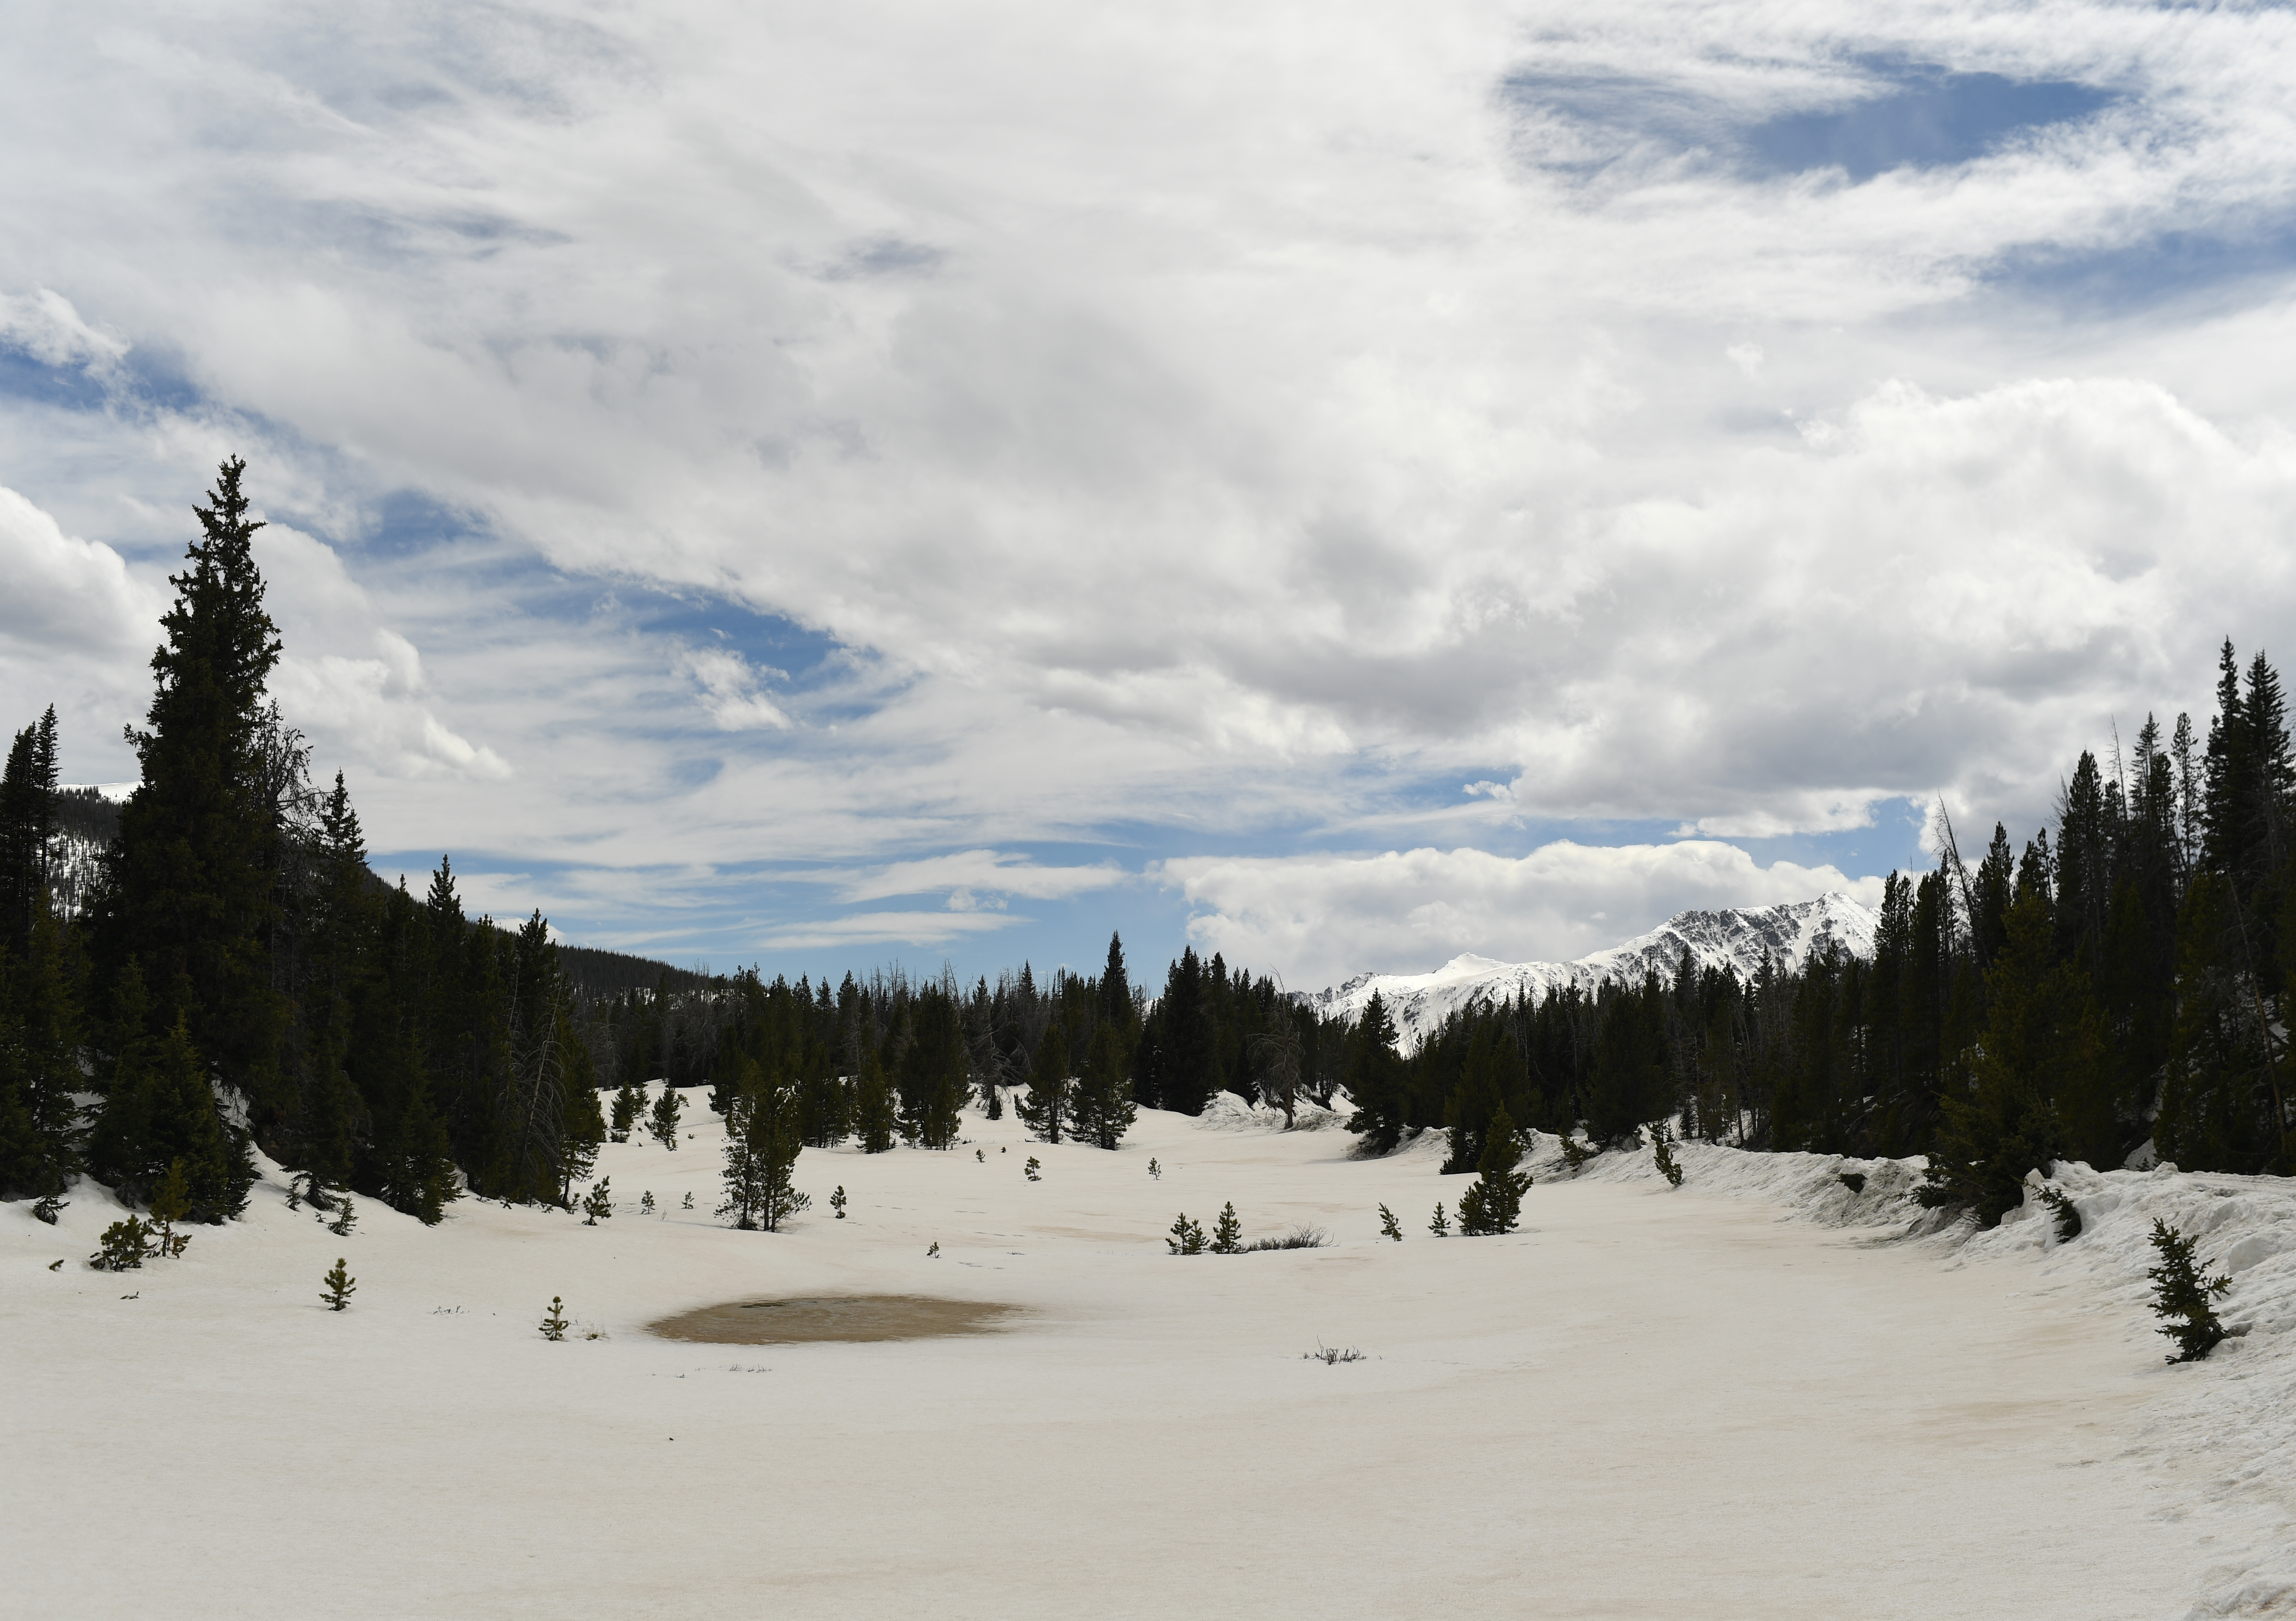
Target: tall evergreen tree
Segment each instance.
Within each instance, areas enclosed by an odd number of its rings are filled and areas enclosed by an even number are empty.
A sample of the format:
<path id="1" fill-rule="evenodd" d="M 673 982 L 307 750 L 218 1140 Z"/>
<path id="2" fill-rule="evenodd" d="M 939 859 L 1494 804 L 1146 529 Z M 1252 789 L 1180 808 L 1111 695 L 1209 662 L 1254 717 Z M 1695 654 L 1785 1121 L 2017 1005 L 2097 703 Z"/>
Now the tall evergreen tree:
<path id="1" fill-rule="evenodd" d="M 270 947 L 281 828 L 264 798 L 265 683 L 282 651 L 251 547 L 258 523 L 242 487 L 245 463 L 235 456 L 223 463 L 207 504 L 195 509 L 202 531 L 172 583 L 177 596 L 162 620 L 166 639 L 152 659 L 156 680 L 146 730 L 129 733 L 140 761 L 141 782 L 120 811 L 98 932 L 102 963 L 115 976 L 131 955 L 141 959 L 160 1036 L 181 1019 L 189 1047 L 214 1064 L 224 1082 L 246 1095 L 258 1132 L 277 1129 L 293 1110 L 277 1061 L 287 1011 L 271 980 Z"/>
<path id="2" fill-rule="evenodd" d="M 50 705 L 37 725 L 16 733 L 0 778 L 0 943 L 21 956 L 29 951 L 34 922 L 47 897 L 48 845 L 56 830 L 57 735 L 54 708 Z"/>
<path id="3" fill-rule="evenodd" d="M 1394 1150 L 1406 1125 L 1406 1113 L 1407 1073 L 1397 1048 L 1397 1032 L 1382 995 L 1375 990 L 1348 1036 L 1342 1082 L 1356 1108 L 1349 1129 L 1363 1138 L 1360 1152 L 1381 1156 Z"/>

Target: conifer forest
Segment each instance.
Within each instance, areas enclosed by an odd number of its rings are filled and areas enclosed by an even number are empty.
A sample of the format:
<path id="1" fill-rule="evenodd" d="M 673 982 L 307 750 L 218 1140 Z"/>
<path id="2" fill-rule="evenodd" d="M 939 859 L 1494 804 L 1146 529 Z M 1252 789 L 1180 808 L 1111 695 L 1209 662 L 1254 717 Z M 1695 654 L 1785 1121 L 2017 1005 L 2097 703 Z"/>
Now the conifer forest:
<path id="1" fill-rule="evenodd" d="M 608 1134 L 627 1134 L 644 1081 L 708 1086 L 711 1109 L 742 1126 L 769 1180 L 808 1145 L 952 1147 L 965 1105 L 1019 1109 L 1037 1136 L 1116 1147 L 1141 1106 L 1196 1115 L 1221 1091 L 1292 1113 L 1346 1093 L 1365 1152 L 1387 1153 L 1420 1129 L 1447 1129 L 1448 1169 L 1473 1167 L 1496 1116 L 1604 1149 L 1677 1115 L 1689 1139 L 1758 1149 L 1930 1158 L 1923 1200 L 1998 1221 L 2030 1172 L 2062 1158 L 2116 1167 L 2144 1142 L 2186 1170 L 2290 1174 L 2296 1067 L 2286 1037 L 2296 986 L 2296 770 L 2281 678 L 2264 654 L 2223 646 L 2213 716 L 2144 721 L 2129 749 L 2082 753 L 2066 773 L 2054 822 L 2018 843 L 2002 825 L 1972 863 L 1948 838 L 1935 870 L 1889 877 L 1872 959 L 1836 953 L 1742 977 L 1683 958 L 1677 973 L 1464 1008 L 1406 1055 L 1379 999 L 1352 1022 L 1319 1015 L 1266 976 L 1185 950 L 1153 987 L 1135 982 L 1118 937 L 1097 976 L 1020 969 L 968 985 L 889 968 L 799 980 L 699 974 L 555 942 L 538 911 L 513 927 L 467 914 L 446 856 L 420 895 L 373 875 L 345 777 L 315 781 L 311 749 L 265 688 L 281 647 L 255 559 L 243 463 L 220 466 L 164 618 L 135 791 L 119 806 L 59 791 L 53 709 L 16 732 L 0 788 L 0 1186 L 10 1199 L 55 1199 L 81 1171 L 140 1202 L 179 1170 L 193 1221 L 226 1221 L 244 1207 L 257 1146 L 320 1190 L 352 1191 L 434 1224 L 459 1196 L 570 1208 Z"/>

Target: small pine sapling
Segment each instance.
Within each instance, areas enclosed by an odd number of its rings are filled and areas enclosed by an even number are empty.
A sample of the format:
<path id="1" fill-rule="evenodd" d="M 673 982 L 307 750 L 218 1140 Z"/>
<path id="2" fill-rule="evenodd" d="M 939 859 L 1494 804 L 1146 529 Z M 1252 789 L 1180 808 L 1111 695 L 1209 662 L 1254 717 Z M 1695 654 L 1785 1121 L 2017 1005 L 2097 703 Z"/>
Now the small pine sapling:
<path id="1" fill-rule="evenodd" d="M 656 1201 L 650 1190 L 641 1191 L 640 1211 L 643 1216 L 653 1216 L 656 1212 Z"/>
<path id="2" fill-rule="evenodd" d="M 673 1086 L 665 1084 L 648 1117 L 648 1133 L 665 1148 L 675 1150 L 677 1145 L 679 1121 L 683 1107 L 683 1099 Z"/>
<path id="3" fill-rule="evenodd" d="M 1448 1237 L 1450 1230 L 1450 1224 L 1442 1202 L 1439 1200 L 1430 1224 L 1430 1232 L 1439 1238 Z"/>
<path id="4" fill-rule="evenodd" d="M 835 1189 L 829 1201 L 836 1219 L 841 1220 L 846 1218 L 848 1197 L 843 1187 L 840 1183 Z"/>
<path id="5" fill-rule="evenodd" d="M 37 1220 L 52 1226 L 58 1224 L 60 1211 L 70 1204 L 70 1200 L 62 1200 L 52 1194 L 36 1199 L 31 1208 L 31 1213 Z"/>
<path id="6" fill-rule="evenodd" d="M 1241 1253 L 1242 1248 L 1241 1225 L 1231 1201 L 1226 1201 L 1216 1223 L 1210 1249 L 1212 1253 L 1226 1255 Z"/>
<path id="7" fill-rule="evenodd" d="M 1657 1121 L 1650 1126 L 1655 1168 L 1666 1178 L 1671 1187 L 1678 1189 L 1683 1182 L 1683 1170 L 1673 1151 L 1670 1135 L 1666 1121 Z"/>
<path id="8" fill-rule="evenodd" d="M 1578 1142 L 1567 1127 L 1561 1136 L 1561 1147 L 1568 1169 L 1575 1174 L 1595 1157 L 1597 1150 L 1591 1146 Z"/>
<path id="9" fill-rule="evenodd" d="M 340 1237 L 349 1236 L 356 1225 L 357 1216 L 355 1203 L 347 1193 L 337 1194 L 335 1219 L 326 1224 L 329 1232 Z"/>
<path id="10" fill-rule="evenodd" d="M 1024 1165 L 1024 1175 L 1027 1180 L 1033 1183 L 1041 1181 L 1041 1168 L 1040 1163 L 1036 1156 L 1030 1155 Z"/>
<path id="11" fill-rule="evenodd" d="M 1152 1156 L 1147 1167 L 1152 1180 L 1160 1180 L 1161 1167 L 1157 1158 Z"/>
<path id="12" fill-rule="evenodd" d="M 1459 1232 L 1464 1235 L 1496 1235 L 1512 1232 L 1519 1221 L 1522 1196 L 1531 1184 L 1531 1175 L 1515 1169 L 1525 1149 L 1506 1108 L 1502 1104 L 1490 1121 L 1477 1167 L 1478 1177 L 1463 1196 L 1459 1208 Z"/>
<path id="13" fill-rule="evenodd" d="M 2195 1259 L 2194 1240 L 2156 1217 L 2150 1240 L 2161 1257 L 2161 1264 L 2146 1273 L 2155 1286 L 2155 1299 L 2149 1309 L 2169 1322 L 2157 1330 L 2179 1345 L 2178 1353 L 2165 1359 L 2171 1363 L 2203 1360 L 2226 1334 L 2210 1302 L 2227 1292 L 2232 1283 L 2228 1274 L 2205 1279 Z"/>
<path id="14" fill-rule="evenodd" d="M 937 1240 L 931 1242 L 927 1252 L 927 1258 L 939 1258 L 941 1250 Z"/>
<path id="15" fill-rule="evenodd" d="M 985 1164 L 985 1150 L 976 1148 L 976 1162 Z"/>
<path id="16" fill-rule="evenodd" d="M 586 1214 L 585 1224 L 594 1225 L 602 1219 L 610 1219 L 614 1211 L 610 1191 L 611 1177 L 604 1177 L 600 1179 L 582 1202 L 581 1208 Z"/>
<path id="17" fill-rule="evenodd" d="M 152 1229 L 133 1215 L 111 1225 L 102 1234 L 100 1249 L 89 1257 L 89 1265 L 94 1270 L 119 1272 L 139 1268 L 154 1251 Z"/>
<path id="18" fill-rule="evenodd" d="M 1171 1236 L 1167 1239 L 1169 1254 L 1193 1257 L 1202 1253 L 1206 1244 L 1205 1235 L 1200 1224 L 1181 1213 L 1169 1230 Z"/>
<path id="19" fill-rule="evenodd" d="M 1382 1203 L 1378 1208 L 1381 1219 L 1381 1230 L 1382 1235 L 1398 1242 L 1402 1241 L 1403 1236 L 1398 1219 L 1390 1209 Z"/>
<path id="20" fill-rule="evenodd" d="M 158 1232 L 152 1253 L 165 1258 L 178 1258 L 191 1240 L 190 1233 L 177 1234 L 174 1230 L 174 1224 L 188 1216 L 190 1201 L 184 1161 L 177 1158 L 152 1191 L 150 1201 L 152 1222 Z"/>
<path id="21" fill-rule="evenodd" d="M 562 1312 L 562 1298 L 554 1295 L 548 1310 L 542 1318 L 538 1328 L 545 1339 L 555 1342 L 563 1340 L 570 1322 Z"/>
<path id="22" fill-rule="evenodd" d="M 347 1272 L 347 1257 L 339 1257 L 337 1263 L 324 1275 L 324 1289 L 321 1298 L 332 1312 L 341 1312 L 347 1308 L 348 1301 L 356 1288 L 356 1280 Z"/>
<path id="23" fill-rule="evenodd" d="M 2067 1242 L 2079 1236 L 2083 1229 L 2082 1219 L 2072 1200 L 2062 1190 L 2054 1186 L 2044 1186 L 2040 1191 L 2040 1198 L 2052 1212 L 2058 1242 Z"/>

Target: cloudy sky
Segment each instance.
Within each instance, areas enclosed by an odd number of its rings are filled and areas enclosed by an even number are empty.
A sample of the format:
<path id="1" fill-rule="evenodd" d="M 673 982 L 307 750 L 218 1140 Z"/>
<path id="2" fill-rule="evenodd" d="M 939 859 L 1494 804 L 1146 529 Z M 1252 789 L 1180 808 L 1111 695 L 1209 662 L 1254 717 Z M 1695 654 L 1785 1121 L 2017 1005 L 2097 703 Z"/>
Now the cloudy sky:
<path id="1" fill-rule="evenodd" d="M 455 859 L 474 905 L 546 913 L 569 939 L 795 974 L 877 963 L 1095 962 L 1117 925 L 1145 978 L 1187 938 L 1308 987 L 1360 969 L 1580 954 L 1693 906 L 1800 899 L 1925 862 L 1924 808 L 1941 796 L 1971 842 L 2002 818 L 2021 841 L 2079 750 L 2207 702 L 2218 639 L 2286 652 L 2296 495 L 2296 16 L 2278 6 L 1668 4 L 1043 5 L 27 4 L 0 69 L 0 690 L 12 729 L 56 703 L 73 780 L 123 779 L 168 572 L 219 457 L 244 454 L 286 656 L 274 689 L 327 773 L 344 771 L 386 873 Z"/>

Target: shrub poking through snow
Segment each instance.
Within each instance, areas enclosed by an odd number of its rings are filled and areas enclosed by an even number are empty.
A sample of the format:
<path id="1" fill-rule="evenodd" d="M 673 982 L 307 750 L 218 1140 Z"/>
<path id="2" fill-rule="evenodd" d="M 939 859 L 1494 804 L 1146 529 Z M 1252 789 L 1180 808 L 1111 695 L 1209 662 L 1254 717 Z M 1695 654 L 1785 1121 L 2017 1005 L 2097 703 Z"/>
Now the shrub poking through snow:
<path id="1" fill-rule="evenodd" d="M 2161 1263 L 2146 1273 L 2154 1284 L 2155 1298 L 2149 1309 L 2169 1322 L 2157 1331 L 2172 1339 L 2179 1347 L 2178 1353 L 2165 1359 L 2172 1363 L 2203 1360 L 2226 1335 L 2210 1301 L 2228 1291 L 2232 1281 L 2227 1274 L 2205 1280 L 2194 1257 L 2194 1240 L 2156 1217 L 2151 1239 Z"/>
<path id="2" fill-rule="evenodd" d="M 562 1312 L 562 1298 L 554 1295 L 549 1307 L 540 1322 L 539 1330 L 545 1339 L 552 1341 L 563 1341 L 570 1322 Z"/>
<path id="3" fill-rule="evenodd" d="M 1024 1165 L 1024 1175 L 1026 1179 L 1033 1183 L 1041 1181 L 1041 1167 L 1037 1156 L 1030 1155 Z"/>
<path id="4" fill-rule="evenodd" d="M 324 1276 L 322 1298 L 331 1311 L 340 1312 L 346 1309 L 349 1297 L 356 1290 L 356 1280 L 347 1272 L 347 1257 L 339 1257 L 334 1265 Z"/>
<path id="5" fill-rule="evenodd" d="M 1683 1170 L 1672 1150 L 1670 1135 L 1666 1122 L 1653 1122 L 1649 1128 L 1652 1139 L 1655 1167 L 1667 1180 L 1671 1187 L 1678 1189 L 1683 1182 Z"/>
<path id="6" fill-rule="evenodd" d="M 657 1207 L 655 1199 L 650 1190 L 642 1191 L 640 1208 L 641 1215 L 649 1216 L 655 1214 Z"/>
<path id="7" fill-rule="evenodd" d="M 1157 1158 L 1152 1156 L 1148 1164 L 1148 1171 L 1153 1180 L 1160 1180 L 1161 1167 Z"/>
<path id="8" fill-rule="evenodd" d="M 1496 1235 L 1513 1232 L 1519 1221 L 1522 1195 L 1533 1183 L 1530 1175 L 1515 1170 L 1524 1149 L 1506 1108 L 1502 1103 L 1487 1129 L 1484 1147 L 1478 1163 L 1478 1178 L 1464 1193 L 1459 1208 L 1459 1229 L 1463 1235 Z"/>
<path id="9" fill-rule="evenodd" d="M 70 1200 L 62 1200 L 52 1194 L 37 1199 L 31 1207 L 31 1213 L 37 1221 L 52 1226 L 57 1224 L 61 1210 L 69 1206 Z"/>
<path id="10" fill-rule="evenodd" d="M 610 1219 L 614 1211 L 610 1190 L 611 1177 L 600 1179 L 582 1202 L 581 1208 L 585 1214 L 585 1224 L 594 1225 L 602 1219 Z"/>
<path id="11" fill-rule="evenodd" d="M 690 1191 L 684 1195 L 680 1209 L 690 1211 L 694 1208 L 693 1196 Z"/>
<path id="12" fill-rule="evenodd" d="M 111 1225 L 102 1234 L 100 1249 L 89 1257 L 89 1265 L 93 1269 L 117 1272 L 141 1268 L 144 1260 L 155 1252 L 152 1229 L 133 1215 Z"/>
<path id="13" fill-rule="evenodd" d="M 357 1218 L 355 1203 L 347 1193 L 338 1193 L 336 1197 L 335 1217 L 325 1224 L 330 1232 L 340 1237 L 347 1237 L 353 1232 Z"/>
<path id="14" fill-rule="evenodd" d="M 1242 1252 L 1241 1224 L 1231 1201 L 1226 1201 L 1216 1223 L 1210 1248 L 1211 1253 L 1230 1255 Z"/>
<path id="15" fill-rule="evenodd" d="M 1205 1235 L 1200 1224 L 1193 1221 L 1183 1213 L 1176 1220 L 1169 1231 L 1171 1235 L 1167 1240 L 1169 1252 L 1174 1255 L 1194 1256 L 1203 1252 L 1206 1246 Z"/>
<path id="16" fill-rule="evenodd" d="M 1295 1226 L 1286 1234 L 1256 1240 L 1242 1246 L 1242 1252 L 1250 1253 L 1277 1250 L 1289 1250 L 1327 1247 L 1332 1240 L 1327 1230 L 1302 1224 Z"/>
<path id="17" fill-rule="evenodd" d="M 648 1133 L 665 1148 L 675 1150 L 677 1145 L 679 1121 L 684 1101 L 675 1088 L 666 1084 L 648 1116 Z"/>
<path id="18" fill-rule="evenodd" d="M 1561 1136 L 1561 1149 L 1569 1170 L 1575 1174 L 1599 1152 L 1595 1148 L 1578 1142 L 1567 1128 Z"/>
<path id="19" fill-rule="evenodd" d="M 1391 1210 L 1382 1203 L 1378 1208 L 1381 1219 L 1381 1230 L 1382 1235 L 1398 1242 L 1402 1241 L 1403 1234 L 1397 1218 Z"/>
<path id="20" fill-rule="evenodd" d="M 846 1218 L 848 1197 L 842 1186 L 838 1184 L 828 1201 L 836 1219 L 841 1220 Z"/>
<path id="21" fill-rule="evenodd" d="M 1446 1213 L 1444 1204 L 1439 1200 L 1430 1224 L 1430 1232 L 1439 1238 L 1447 1237 L 1450 1232 L 1450 1221 Z"/>
<path id="22" fill-rule="evenodd" d="M 1319 1340 L 1316 1350 L 1303 1354 L 1303 1360 L 1319 1361 L 1326 1366 L 1367 1360 L 1366 1355 L 1352 1347 L 1345 1348 L 1324 1347 Z"/>
<path id="23" fill-rule="evenodd" d="M 937 1240 L 931 1242 L 927 1252 L 927 1258 L 939 1258 L 941 1250 Z"/>
<path id="24" fill-rule="evenodd" d="M 2053 1186 L 2044 1186 L 2040 1191 L 2040 1198 L 2052 1212 L 2057 1238 L 2060 1242 L 2066 1242 L 2079 1236 L 2083 1229 L 2082 1219 L 2071 1199 L 2062 1189 Z"/>

